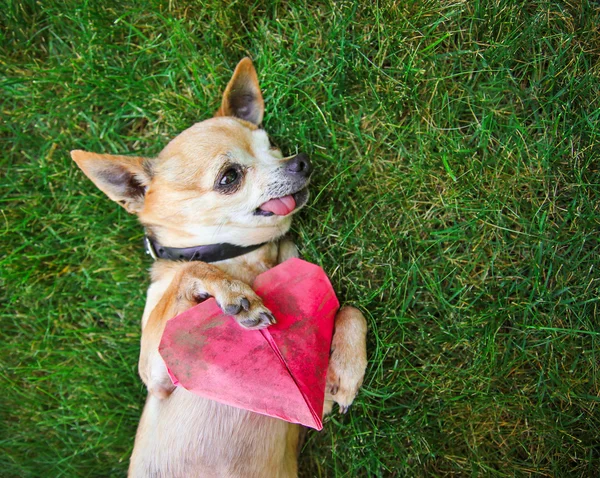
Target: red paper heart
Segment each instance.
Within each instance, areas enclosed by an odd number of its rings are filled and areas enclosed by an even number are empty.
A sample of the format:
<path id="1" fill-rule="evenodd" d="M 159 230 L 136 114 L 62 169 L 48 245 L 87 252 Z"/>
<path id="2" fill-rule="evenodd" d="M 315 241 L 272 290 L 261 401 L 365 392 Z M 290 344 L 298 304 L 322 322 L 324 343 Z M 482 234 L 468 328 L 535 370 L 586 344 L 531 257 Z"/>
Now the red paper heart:
<path id="1" fill-rule="evenodd" d="M 224 314 L 212 298 L 168 321 L 159 348 L 174 383 L 198 395 L 230 405 L 321 430 L 326 376 L 335 314 L 339 304 L 327 276 L 320 267 L 299 259 L 290 259 L 257 277 L 253 288 L 277 319 L 277 324 L 260 331 L 250 331 L 243 329 L 230 317 Z"/>

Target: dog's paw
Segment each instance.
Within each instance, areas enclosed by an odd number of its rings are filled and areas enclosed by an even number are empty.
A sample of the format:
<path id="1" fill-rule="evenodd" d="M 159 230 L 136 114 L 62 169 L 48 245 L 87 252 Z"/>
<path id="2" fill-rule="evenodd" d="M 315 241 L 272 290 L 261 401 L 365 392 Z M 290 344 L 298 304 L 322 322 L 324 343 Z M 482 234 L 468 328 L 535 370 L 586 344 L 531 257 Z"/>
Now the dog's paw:
<path id="1" fill-rule="evenodd" d="M 331 401 L 338 403 L 340 413 L 346 413 L 354 400 L 363 381 L 367 364 L 366 351 L 366 322 L 361 312 L 351 307 L 345 307 L 336 315 L 335 329 L 328 368 L 326 386 L 327 398 Z"/>
<path id="2" fill-rule="evenodd" d="M 254 330 L 263 329 L 271 325 L 276 323 L 276 319 L 270 311 L 264 305 L 261 298 L 254 292 L 250 286 L 240 281 L 235 280 L 226 282 L 225 286 L 215 293 L 215 298 L 219 306 L 224 313 L 235 318 L 239 325 L 245 328 Z"/>
<path id="3" fill-rule="evenodd" d="M 340 413 L 346 413 L 353 402 L 363 381 L 366 365 L 366 360 L 358 360 L 358 357 L 352 356 L 346 356 L 343 350 L 335 349 L 332 353 L 328 369 L 326 390 L 332 400 L 338 404 Z"/>

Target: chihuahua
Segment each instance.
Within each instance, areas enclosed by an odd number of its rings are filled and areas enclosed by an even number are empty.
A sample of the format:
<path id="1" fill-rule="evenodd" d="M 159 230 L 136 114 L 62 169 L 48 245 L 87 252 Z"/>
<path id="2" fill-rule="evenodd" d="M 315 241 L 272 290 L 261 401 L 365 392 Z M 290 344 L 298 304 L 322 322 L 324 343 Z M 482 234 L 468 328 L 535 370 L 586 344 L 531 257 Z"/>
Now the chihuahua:
<path id="1" fill-rule="evenodd" d="M 209 297 L 214 297 L 222 310 L 245 329 L 261 329 L 275 323 L 275 319 L 251 287 L 256 276 L 299 253 L 287 235 L 293 215 L 308 201 L 308 187 L 313 167 L 307 155 L 301 154 L 286 158 L 271 142 L 262 127 L 264 104 L 255 69 L 249 58 L 244 58 L 237 66 L 223 96 L 221 106 L 214 116 L 187 129 L 170 142 L 156 158 L 121 156 L 72 151 L 71 156 L 84 173 L 110 198 L 138 217 L 145 229 L 147 249 L 154 259 L 142 323 L 139 375 L 149 390 L 137 432 L 129 469 L 129 477 L 297 477 L 297 458 L 303 435 L 301 426 L 208 400 L 173 385 L 158 349 L 166 321 Z M 324 413 L 330 413 L 334 401 L 345 414 L 362 383 L 366 366 L 366 320 L 356 308 L 344 307 L 336 315 L 327 378 Z"/>

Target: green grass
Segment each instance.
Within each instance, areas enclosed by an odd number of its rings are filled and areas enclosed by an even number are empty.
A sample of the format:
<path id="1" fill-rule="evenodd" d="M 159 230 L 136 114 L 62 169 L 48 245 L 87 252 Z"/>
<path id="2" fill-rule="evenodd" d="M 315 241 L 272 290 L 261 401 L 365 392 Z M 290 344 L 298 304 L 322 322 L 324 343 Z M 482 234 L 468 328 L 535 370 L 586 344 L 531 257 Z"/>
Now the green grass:
<path id="1" fill-rule="evenodd" d="M 311 432 L 300 460 L 304 477 L 473 476 L 597 476 L 600 468 L 599 234 L 600 222 L 600 6 L 593 1 L 491 1 L 301 2 L 103 2 L 6 0 L 0 14 L 1 121 L 0 304 L 2 335 L 0 346 L 0 475 L 11 477 L 124 475 L 145 393 L 136 372 L 141 315 L 149 263 L 141 248 L 142 231 L 134 219 L 108 200 L 73 165 L 67 151 L 78 148 L 101 152 L 155 154 L 182 129 L 211 115 L 238 59 L 248 54 L 255 59 L 266 102 L 265 127 L 283 150 L 310 152 L 316 167 L 312 199 L 293 228 L 304 257 L 326 267 L 342 301 L 361 306 L 369 319 L 369 365 L 364 387 L 349 415 L 330 417 L 321 433 Z"/>

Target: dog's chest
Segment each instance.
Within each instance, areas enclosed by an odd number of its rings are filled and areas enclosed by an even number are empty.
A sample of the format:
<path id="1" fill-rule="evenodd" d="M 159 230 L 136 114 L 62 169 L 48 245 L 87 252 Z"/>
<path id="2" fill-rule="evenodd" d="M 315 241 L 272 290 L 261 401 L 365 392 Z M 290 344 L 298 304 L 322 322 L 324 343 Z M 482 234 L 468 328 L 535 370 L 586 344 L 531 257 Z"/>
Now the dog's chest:
<path id="1" fill-rule="evenodd" d="M 278 253 L 279 248 L 277 243 L 271 243 L 248 254 L 214 264 L 235 279 L 240 280 L 248 284 L 252 285 L 257 276 L 269 269 L 277 265 Z"/>

